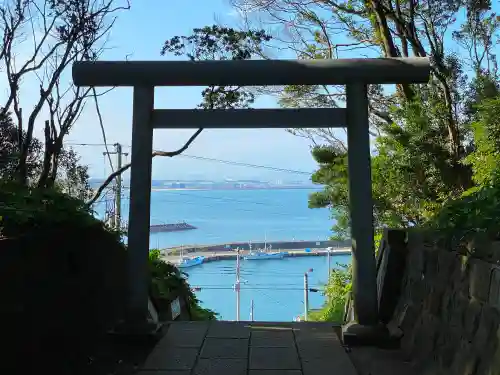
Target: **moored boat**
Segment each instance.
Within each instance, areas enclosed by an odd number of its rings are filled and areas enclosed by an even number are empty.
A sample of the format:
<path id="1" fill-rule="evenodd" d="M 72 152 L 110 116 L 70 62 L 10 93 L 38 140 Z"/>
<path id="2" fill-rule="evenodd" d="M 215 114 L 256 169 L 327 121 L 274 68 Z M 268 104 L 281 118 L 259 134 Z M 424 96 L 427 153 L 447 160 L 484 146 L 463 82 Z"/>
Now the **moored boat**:
<path id="1" fill-rule="evenodd" d="M 205 256 L 199 256 L 195 257 L 182 257 L 176 265 L 179 268 L 186 268 L 202 264 L 204 260 Z"/>
<path id="2" fill-rule="evenodd" d="M 260 251 L 251 252 L 247 255 L 243 257 L 246 260 L 259 260 L 278 259 L 282 259 L 288 254 L 284 252 L 268 252 L 260 250 Z"/>
<path id="3" fill-rule="evenodd" d="M 285 252 L 272 252 L 270 251 L 272 246 L 271 245 L 267 246 L 267 235 L 265 236 L 264 245 L 264 249 L 259 249 L 255 251 L 252 251 L 252 247 L 250 242 L 249 245 L 250 250 L 249 254 L 243 257 L 244 260 L 262 260 L 279 259 L 283 259 L 289 253 Z"/>

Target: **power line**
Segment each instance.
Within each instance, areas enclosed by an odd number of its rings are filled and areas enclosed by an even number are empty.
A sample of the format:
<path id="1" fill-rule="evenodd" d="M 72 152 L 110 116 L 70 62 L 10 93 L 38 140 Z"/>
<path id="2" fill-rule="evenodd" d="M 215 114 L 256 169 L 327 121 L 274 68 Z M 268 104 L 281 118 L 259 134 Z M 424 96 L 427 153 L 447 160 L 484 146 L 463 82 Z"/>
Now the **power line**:
<path id="1" fill-rule="evenodd" d="M 165 196 L 155 198 L 155 202 L 174 203 L 180 203 L 175 197 L 167 196 L 168 195 L 179 195 L 197 199 L 200 200 L 207 200 L 218 201 L 224 203 L 232 203 L 253 204 L 257 205 L 270 207 L 274 207 L 278 209 L 285 209 L 288 207 L 285 205 L 276 204 L 251 200 L 236 199 L 227 197 L 213 197 L 205 195 L 200 195 L 196 192 L 197 193 L 185 193 L 176 191 L 168 190 L 164 190 Z M 183 204 L 188 204 L 199 205 L 207 207 L 215 207 L 215 204 L 198 203 L 199 201 L 188 200 L 180 202 Z M 246 209 L 237 207 L 232 210 L 244 212 L 257 212 L 252 209 Z M 289 216 L 282 212 L 268 212 L 272 215 Z M 131 199 L 127 196 L 122 194 L 121 196 L 123 201 Z M 122 190 L 129 189 L 128 187 L 123 187 Z"/>
<path id="2" fill-rule="evenodd" d="M 255 164 L 241 162 L 221 159 L 205 157 L 195 155 L 185 154 L 180 154 L 175 157 L 180 157 L 211 162 L 215 162 L 223 164 L 239 166 L 260 169 L 272 170 L 272 171 L 288 173 L 304 175 L 311 176 L 312 173 L 304 171 L 278 167 Z M 83 146 L 104 147 L 106 144 L 94 143 L 75 143 L 71 142 L 69 143 L 65 143 L 66 145 L 75 146 Z M 131 146 L 122 145 L 122 147 L 129 147 Z"/>
<path id="3" fill-rule="evenodd" d="M 292 291 L 304 291 L 304 288 L 291 288 L 269 287 L 241 287 L 240 290 L 271 290 Z M 234 290 L 234 287 L 205 287 L 193 286 L 192 289 L 203 290 L 203 289 L 212 290 Z M 312 292 L 316 292 L 320 291 L 315 288 L 310 288 L 309 292 L 310 291 Z"/>
<path id="4" fill-rule="evenodd" d="M 196 192 L 195 194 L 191 193 L 185 193 L 177 191 L 165 189 L 164 192 L 170 195 L 178 195 L 187 196 L 193 198 L 201 199 L 216 200 L 226 202 L 236 203 L 251 204 L 261 205 L 269 207 L 270 206 L 280 208 L 284 208 L 284 205 L 278 205 L 268 202 L 261 202 L 249 200 L 237 199 L 226 197 L 216 197 L 204 195 L 200 195 Z M 129 189 L 129 187 L 123 187 L 123 189 Z"/>
<path id="5" fill-rule="evenodd" d="M 269 289 L 267 288 L 274 289 L 274 287 L 270 287 L 268 283 L 254 284 L 250 284 L 243 282 L 242 281 L 241 285 L 245 285 L 249 288 L 259 289 L 260 288 Z M 207 284 L 205 285 L 195 285 L 198 287 L 206 289 L 215 288 L 232 288 L 232 286 L 228 286 L 227 284 Z M 277 287 L 281 287 L 290 288 L 294 290 L 298 288 L 298 289 L 302 290 L 304 289 L 301 285 L 296 283 L 294 284 L 288 284 L 284 283 L 286 284 L 281 284 Z M 322 288 L 325 286 L 323 285 L 310 285 L 311 288 Z"/>
<path id="6" fill-rule="evenodd" d="M 191 205 L 201 206 L 211 208 L 216 207 L 216 205 L 214 204 L 205 204 L 194 201 L 185 201 L 179 202 L 178 200 L 172 199 L 171 200 L 160 198 L 162 199 L 155 199 L 155 204 L 159 202 L 168 203 L 179 203 Z M 290 214 L 285 213 L 281 212 L 265 212 L 266 217 L 267 216 L 273 216 L 290 217 Z M 243 212 L 258 212 L 258 211 L 250 209 L 240 208 L 233 208 L 230 210 L 234 211 Z M 123 199 L 123 201 L 128 200 L 131 198 L 127 197 Z"/>
<path id="7" fill-rule="evenodd" d="M 240 162 L 224 160 L 220 159 L 204 157 L 193 155 L 184 154 L 180 154 L 179 157 L 189 158 L 197 160 L 209 161 L 238 166 L 249 167 L 253 168 L 273 170 L 273 171 L 291 173 L 296 174 L 307 175 L 309 176 L 313 173 L 303 171 L 277 167 L 253 164 Z"/>
<path id="8" fill-rule="evenodd" d="M 107 146 L 107 144 L 101 143 L 83 143 L 69 142 L 65 142 L 64 145 L 73 146 L 88 146 L 103 147 Z M 131 147 L 129 146 L 123 145 L 122 147 Z"/>

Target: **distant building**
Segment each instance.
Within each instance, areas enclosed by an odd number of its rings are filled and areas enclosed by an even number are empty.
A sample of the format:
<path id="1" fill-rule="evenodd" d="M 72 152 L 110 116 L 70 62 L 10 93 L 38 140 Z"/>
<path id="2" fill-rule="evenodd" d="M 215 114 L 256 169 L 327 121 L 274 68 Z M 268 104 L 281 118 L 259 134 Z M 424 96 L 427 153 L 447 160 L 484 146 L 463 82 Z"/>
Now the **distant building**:
<path id="1" fill-rule="evenodd" d="M 181 182 L 173 182 L 175 183 L 171 183 L 170 186 L 172 188 L 186 188 L 186 184 Z"/>

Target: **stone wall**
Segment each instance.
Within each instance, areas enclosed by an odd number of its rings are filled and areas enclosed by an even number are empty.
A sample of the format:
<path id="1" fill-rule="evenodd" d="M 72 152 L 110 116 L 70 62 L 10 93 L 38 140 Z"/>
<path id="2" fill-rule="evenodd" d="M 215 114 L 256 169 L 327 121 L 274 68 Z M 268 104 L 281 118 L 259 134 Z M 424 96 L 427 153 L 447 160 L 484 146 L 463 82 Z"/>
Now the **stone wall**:
<path id="1" fill-rule="evenodd" d="M 468 243 L 454 246 L 433 233 L 409 231 L 405 240 L 407 254 L 406 265 L 401 287 L 400 296 L 390 325 L 399 328 L 402 334 L 401 347 L 406 356 L 426 374 L 487 375 L 500 374 L 500 247 L 500 241 L 495 242 L 477 239 Z"/>

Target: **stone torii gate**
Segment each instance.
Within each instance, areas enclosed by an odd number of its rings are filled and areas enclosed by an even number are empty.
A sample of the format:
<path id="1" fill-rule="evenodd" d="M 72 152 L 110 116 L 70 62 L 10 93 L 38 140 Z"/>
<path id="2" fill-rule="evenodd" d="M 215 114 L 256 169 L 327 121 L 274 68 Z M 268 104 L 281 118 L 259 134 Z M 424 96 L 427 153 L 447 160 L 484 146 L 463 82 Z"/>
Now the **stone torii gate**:
<path id="1" fill-rule="evenodd" d="M 347 127 L 349 187 L 354 279 L 353 284 L 354 304 L 358 323 L 363 326 L 375 326 L 379 323 L 374 245 L 368 105 L 367 84 L 392 84 L 427 83 L 430 75 L 430 64 L 427 58 L 395 59 L 379 58 L 374 59 L 316 60 L 250 60 L 226 61 L 119 61 L 76 62 L 73 66 L 73 79 L 76 86 L 117 87 L 133 87 L 133 106 L 129 225 L 128 230 L 129 316 L 132 321 L 138 322 L 145 321 L 148 309 L 148 266 L 152 153 L 153 149 L 153 129 L 240 128 L 296 128 Z M 154 109 L 154 87 L 159 86 L 261 86 L 284 85 L 319 85 L 346 85 L 346 108 L 249 109 L 206 110 L 202 109 Z"/>

